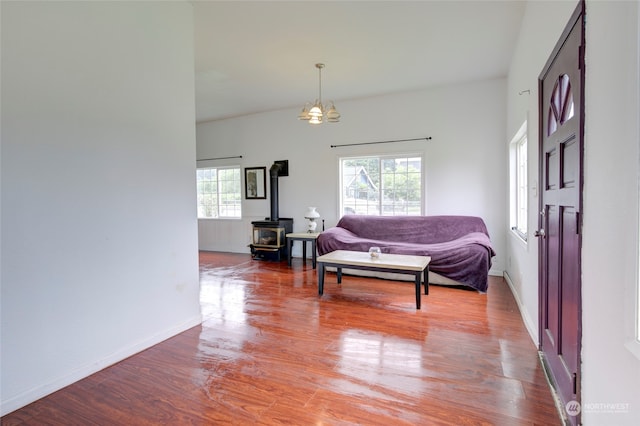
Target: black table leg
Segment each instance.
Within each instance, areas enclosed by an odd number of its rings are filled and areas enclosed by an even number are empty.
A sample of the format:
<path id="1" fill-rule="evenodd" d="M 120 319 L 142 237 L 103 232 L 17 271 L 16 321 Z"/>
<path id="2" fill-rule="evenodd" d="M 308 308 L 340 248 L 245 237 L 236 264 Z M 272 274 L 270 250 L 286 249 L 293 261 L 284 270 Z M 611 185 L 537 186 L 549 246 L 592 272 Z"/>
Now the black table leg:
<path id="1" fill-rule="evenodd" d="M 303 247 L 303 264 L 306 263 L 306 251 L 307 245 L 306 247 L 306 242 L 305 240 L 301 240 Z"/>
<path id="2" fill-rule="evenodd" d="M 421 307 L 421 293 L 420 291 L 421 281 L 423 273 L 422 271 L 415 273 L 415 284 L 416 304 L 416 309 L 420 309 Z"/>
<path id="3" fill-rule="evenodd" d="M 340 284 L 341 284 L 342 278 L 342 269 L 341 267 L 337 267 L 337 283 Z"/>
<path id="4" fill-rule="evenodd" d="M 428 264 L 424 271 L 424 283 L 425 295 L 428 295 L 429 285 L 429 267 Z"/>
<path id="5" fill-rule="evenodd" d="M 325 267 L 324 263 L 320 262 L 318 266 L 319 270 L 318 271 L 318 287 L 319 295 L 323 294 L 324 281 L 325 273 Z"/>
<path id="6" fill-rule="evenodd" d="M 287 255 L 288 259 L 288 266 L 290 267 L 292 264 L 292 254 L 293 240 L 291 239 L 289 239 L 288 244 L 288 251 Z"/>
<path id="7" fill-rule="evenodd" d="M 313 239 L 312 242 L 312 264 L 314 270 L 316 267 L 317 249 L 317 244 L 316 239 Z"/>

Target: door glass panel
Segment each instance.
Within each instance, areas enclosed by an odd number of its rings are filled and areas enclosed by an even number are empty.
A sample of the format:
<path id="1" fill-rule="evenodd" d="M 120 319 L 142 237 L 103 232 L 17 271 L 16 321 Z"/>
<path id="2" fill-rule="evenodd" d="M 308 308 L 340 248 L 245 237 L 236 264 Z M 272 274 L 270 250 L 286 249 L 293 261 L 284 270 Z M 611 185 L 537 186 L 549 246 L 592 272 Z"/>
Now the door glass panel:
<path id="1" fill-rule="evenodd" d="M 556 82 L 551 95 L 548 115 L 547 134 L 549 136 L 553 134 L 557 129 L 559 127 L 574 116 L 574 104 L 571 83 L 568 74 L 561 74 Z"/>

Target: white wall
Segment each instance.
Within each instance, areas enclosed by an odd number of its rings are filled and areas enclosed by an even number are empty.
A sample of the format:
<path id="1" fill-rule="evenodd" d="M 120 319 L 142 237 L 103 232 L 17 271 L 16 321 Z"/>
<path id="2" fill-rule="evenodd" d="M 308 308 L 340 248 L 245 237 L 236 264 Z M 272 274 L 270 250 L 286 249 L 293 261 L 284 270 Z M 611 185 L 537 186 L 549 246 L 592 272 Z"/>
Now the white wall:
<path id="1" fill-rule="evenodd" d="M 507 137 L 505 141 L 505 152 L 509 151 L 509 144 L 525 120 L 527 121 L 528 151 L 529 166 L 528 171 L 529 192 L 528 197 L 529 214 L 528 221 L 529 238 L 526 244 L 513 232 L 508 231 L 506 238 L 506 277 L 511 286 L 518 301 L 523 319 L 535 343 L 538 344 L 538 243 L 532 232 L 538 228 L 538 105 L 538 77 L 578 3 L 573 1 L 543 2 L 534 1 L 527 4 L 508 77 L 507 102 Z"/>
<path id="2" fill-rule="evenodd" d="M 589 1 L 587 5 L 586 44 L 586 94 L 584 224 L 582 259 L 583 279 L 583 329 L 582 372 L 583 408 L 585 424 L 602 425 L 640 425 L 640 345 L 635 339 L 635 305 L 638 281 L 638 191 L 640 134 L 638 130 L 640 111 L 638 94 L 639 60 L 638 2 L 611 2 Z M 619 404 L 616 412 L 609 412 L 598 404 Z"/>
<path id="3" fill-rule="evenodd" d="M 582 342 L 582 412 L 584 425 L 635 425 L 640 423 L 640 350 L 634 340 L 635 307 L 638 263 L 638 206 L 639 144 L 638 117 L 640 113 L 638 94 L 638 2 L 617 2 L 587 1 L 586 12 L 586 97 L 584 210 L 582 260 L 583 337 Z M 508 108 L 507 128 L 508 140 L 515 133 L 526 116 L 529 120 L 529 174 L 532 190 L 537 180 L 538 144 L 537 78 L 578 2 L 528 2 L 517 47 L 509 72 L 507 100 Z M 526 247 L 518 243 L 514 237 L 507 236 L 507 273 L 521 303 L 522 312 L 534 340 L 538 340 L 537 322 L 538 308 L 537 241 L 533 238 Z M 533 190 L 530 194 L 529 230 L 536 230 L 538 200 Z M 518 96 L 518 91 L 531 89 L 531 95 Z"/>
<path id="4" fill-rule="evenodd" d="M 201 322 L 200 318 L 195 199 L 195 125 L 192 9 L 188 2 L 2 2 L 2 121 L 1 196 L 2 209 L 1 312 L 2 335 L 1 358 L 1 381 L 2 415 Z"/>
<path id="5" fill-rule="evenodd" d="M 280 178 L 280 217 L 293 217 L 295 231 L 303 231 L 307 228 L 303 215 L 307 206 L 316 206 L 327 228 L 335 225 L 338 219 L 338 156 L 394 152 L 424 153 L 426 165 L 426 215 L 459 214 L 481 216 L 487 224 L 497 256 L 494 260 L 493 272 L 502 274 L 505 249 L 506 198 L 502 187 L 507 175 L 504 145 L 505 136 L 505 79 L 494 79 L 407 93 L 347 102 L 336 102 L 343 120 L 336 124 L 328 123 L 316 127 L 296 120 L 299 110 L 285 110 L 199 124 L 197 128 L 197 145 L 198 159 L 242 155 L 243 159 L 234 161 L 242 167 L 270 166 L 274 160 L 289 160 L 289 176 Z M 201 249 L 246 252 L 250 237 L 250 221 L 270 215 L 269 199 L 263 200 L 243 200 L 243 221 L 199 220 L 199 245 Z M 331 149 L 331 145 L 426 137 L 433 140 L 337 148 Z M 227 161 L 200 162 L 199 166 L 235 163 Z M 300 256 L 301 246 L 295 245 L 293 255 Z"/>

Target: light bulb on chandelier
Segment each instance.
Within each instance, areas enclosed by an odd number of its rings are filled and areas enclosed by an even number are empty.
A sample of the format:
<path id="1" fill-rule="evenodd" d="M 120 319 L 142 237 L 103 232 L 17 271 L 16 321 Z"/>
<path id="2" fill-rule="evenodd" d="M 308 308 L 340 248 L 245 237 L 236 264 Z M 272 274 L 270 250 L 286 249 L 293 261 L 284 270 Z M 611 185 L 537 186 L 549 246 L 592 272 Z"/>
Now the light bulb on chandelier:
<path id="1" fill-rule="evenodd" d="M 321 63 L 314 64 L 319 71 L 319 93 L 318 97 L 313 104 L 307 102 L 298 116 L 299 120 L 307 121 L 311 124 L 321 124 L 325 121 L 333 123 L 340 121 L 340 114 L 335 107 L 334 102 L 330 100 L 327 105 L 323 105 L 322 100 L 322 81 L 321 72 L 325 65 Z"/>

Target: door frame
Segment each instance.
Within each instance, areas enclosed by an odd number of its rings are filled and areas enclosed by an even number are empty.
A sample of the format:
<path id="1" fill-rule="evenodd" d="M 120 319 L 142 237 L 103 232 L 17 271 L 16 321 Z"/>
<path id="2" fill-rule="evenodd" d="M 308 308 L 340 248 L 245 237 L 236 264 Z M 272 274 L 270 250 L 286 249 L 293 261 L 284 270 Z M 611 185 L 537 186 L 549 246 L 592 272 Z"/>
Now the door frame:
<path id="1" fill-rule="evenodd" d="M 579 189 L 579 197 L 578 206 L 579 216 L 577 225 L 578 229 L 578 248 L 579 254 L 578 269 L 579 277 L 582 277 L 582 237 L 584 182 L 584 140 L 585 118 L 585 31 L 585 0 L 579 0 L 578 4 L 571 16 L 539 76 L 538 83 L 538 182 L 544 182 L 543 176 L 544 170 L 543 163 L 545 158 L 544 151 L 544 116 L 547 112 L 543 101 L 543 80 L 553 64 L 558 54 L 578 20 L 582 19 L 582 28 L 580 38 L 580 47 L 578 64 L 580 77 L 580 106 L 577 112 L 580 123 L 578 131 L 579 139 L 579 156 L 580 168 L 578 181 Z M 538 245 L 538 347 L 545 371 L 554 390 L 556 393 L 556 381 L 550 368 L 546 363 L 543 348 L 544 319 L 543 300 L 545 296 L 544 289 L 544 273 L 546 269 L 543 244 L 541 240 Z M 582 337 L 582 282 L 580 278 L 579 289 L 578 312 L 577 348 L 576 397 L 576 402 L 581 403 L 581 359 Z M 541 191 L 538 202 L 538 230 L 543 230 L 545 225 L 545 218 L 541 213 L 545 206 Z M 578 413 L 570 422 L 581 423 L 581 417 Z M 566 412 L 565 407 L 558 407 L 565 419 Z M 535 236 L 539 236 L 537 231 Z"/>

